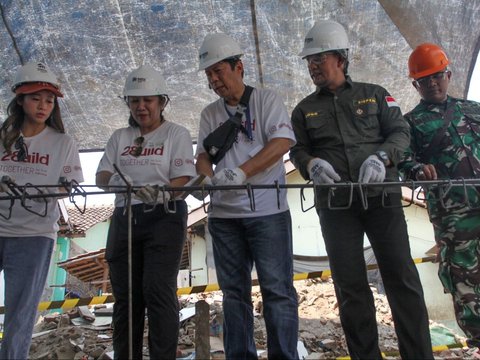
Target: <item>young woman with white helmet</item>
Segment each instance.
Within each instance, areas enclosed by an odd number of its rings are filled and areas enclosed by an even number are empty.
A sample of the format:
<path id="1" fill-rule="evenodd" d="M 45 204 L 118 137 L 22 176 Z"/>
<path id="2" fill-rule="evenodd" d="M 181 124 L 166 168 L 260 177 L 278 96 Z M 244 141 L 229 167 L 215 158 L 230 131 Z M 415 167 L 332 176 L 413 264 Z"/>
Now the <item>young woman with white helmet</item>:
<path id="1" fill-rule="evenodd" d="M 47 194 L 55 192 L 55 188 L 39 186 L 58 184 L 60 177 L 79 182 L 84 181 L 77 148 L 72 138 L 65 133 L 57 97 L 63 97 L 56 77 L 45 64 L 31 61 L 18 69 L 12 90 L 16 95 L 7 107 L 7 118 L 0 128 L 0 199 L 0 214 L 3 218 L 0 222 L 0 270 L 4 270 L 5 286 L 5 309 L 4 332 L 0 352 L 0 359 L 27 359 L 37 308 L 42 295 L 49 268 L 52 251 L 57 237 L 59 212 L 56 198 L 51 196 L 31 198 L 26 196 L 24 203 L 17 199 L 12 202 L 16 187 L 31 184 L 41 187 L 26 187 L 26 192 L 31 195 Z"/>
<path id="2" fill-rule="evenodd" d="M 106 254 L 115 301 L 113 319 L 114 332 L 113 339 L 115 359 L 129 359 L 129 332 L 128 245 L 128 213 L 125 208 L 125 183 L 116 171 L 116 167 L 137 190 L 132 201 L 132 225 L 131 229 L 132 251 L 132 355 L 134 359 L 141 359 L 142 355 L 145 309 L 147 309 L 149 332 L 149 350 L 151 359 L 175 359 L 178 337 L 179 322 L 178 301 L 176 296 L 177 278 L 187 226 L 187 206 L 184 200 L 176 199 L 168 192 L 158 191 L 164 185 L 175 187 L 183 186 L 196 174 L 193 159 L 193 152 L 191 136 L 186 128 L 165 119 L 163 112 L 169 100 L 163 75 L 150 66 L 144 65 L 128 74 L 125 85 L 124 96 L 130 111 L 129 126 L 115 131 L 109 140 L 97 170 L 96 185 L 111 192 L 117 190 L 114 213 L 108 235 Z M 166 207 L 175 208 L 175 212 L 168 212 Z"/>

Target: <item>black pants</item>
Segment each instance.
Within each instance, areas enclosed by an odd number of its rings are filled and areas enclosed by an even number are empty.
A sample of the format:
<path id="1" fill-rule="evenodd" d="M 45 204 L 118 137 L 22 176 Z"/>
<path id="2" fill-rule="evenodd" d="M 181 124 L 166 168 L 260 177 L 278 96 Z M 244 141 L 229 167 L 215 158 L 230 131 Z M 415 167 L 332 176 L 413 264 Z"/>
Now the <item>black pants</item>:
<path id="1" fill-rule="evenodd" d="M 427 311 L 424 300 L 422 287 L 416 267 L 411 258 L 407 229 L 403 211 L 400 207 L 387 208 L 382 206 L 381 197 L 370 197 L 368 201 L 368 209 L 364 210 L 360 202 L 354 202 L 351 208 L 343 210 L 318 209 L 320 221 L 332 272 L 342 325 L 345 334 L 349 352 L 352 359 L 382 359 L 379 347 L 374 299 L 368 284 L 366 266 L 363 253 L 364 234 L 366 233 L 371 244 L 377 260 L 391 309 L 399 344 L 400 355 L 404 359 L 433 359 Z M 390 194 L 386 199 L 386 206 L 401 206 L 400 194 Z"/>
<path id="2" fill-rule="evenodd" d="M 187 207 L 185 201 L 176 201 L 176 214 L 165 213 L 163 205 L 158 205 L 154 211 L 145 213 L 142 205 L 133 205 L 132 232 L 132 296 L 133 318 L 132 322 L 133 340 L 133 359 L 142 359 L 142 352 L 145 312 L 147 308 L 149 330 L 148 335 L 150 359 L 175 359 L 178 339 L 179 323 L 179 308 L 176 294 L 179 265 L 186 234 L 187 216 Z M 123 208 L 115 208 L 108 235 L 106 257 L 109 264 L 111 282 L 115 299 L 113 318 L 113 343 L 115 359 L 129 359 L 128 326 L 128 219 Z"/>

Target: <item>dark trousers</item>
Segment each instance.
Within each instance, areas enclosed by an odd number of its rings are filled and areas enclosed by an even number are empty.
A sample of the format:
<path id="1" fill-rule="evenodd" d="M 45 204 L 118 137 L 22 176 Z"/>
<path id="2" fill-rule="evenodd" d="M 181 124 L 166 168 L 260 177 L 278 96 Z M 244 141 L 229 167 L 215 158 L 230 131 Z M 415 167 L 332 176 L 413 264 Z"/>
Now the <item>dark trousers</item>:
<path id="1" fill-rule="evenodd" d="M 374 299 L 368 284 L 366 266 L 363 253 L 364 233 L 368 236 L 377 260 L 390 306 L 399 343 L 400 354 L 403 359 L 433 359 L 427 311 L 424 300 L 422 287 L 416 267 L 411 257 L 406 224 L 399 194 L 390 194 L 385 200 L 387 206 L 398 206 L 389 208 L 382 206 L 381 197 L 368 197 L 368 209 L 364 210 L 360 202 L 354 202 L 350 209 L 340 210 L 318 209 L 320 221 L 332 272 L 342 325 L 346 338 L 348 349 L 352 359 L 382 359 L 379 347 Z"/>
<path id="2" fill-rule="evenodd" d="M 142 205 L 134 205 L 132 223 L 132 296 L 133 318 L 132 322 L 133 342 L 133 359 L 142 359 L 142 353 L 145 311 L 147 310 L 149 331 L 148 336 L 150 359 L 175 359 L 178 340 L 179 322 L 179 308 L 176 294 L 179 265 L 186 233 L 187 215 L 187 208 L 184 201 L 176 201 L 176 214 L 166 213 L 161 204 L 152 212 L 145 213 Z M 106 257 L 109 264 L 111 282 L 115 299 L 113 319 L 113 342 L 115 359 L 129 359 L 128 324 L 128 218 L 123 213 L 124 208 L 117 208 L 114 213 L 108 235 Z"/>

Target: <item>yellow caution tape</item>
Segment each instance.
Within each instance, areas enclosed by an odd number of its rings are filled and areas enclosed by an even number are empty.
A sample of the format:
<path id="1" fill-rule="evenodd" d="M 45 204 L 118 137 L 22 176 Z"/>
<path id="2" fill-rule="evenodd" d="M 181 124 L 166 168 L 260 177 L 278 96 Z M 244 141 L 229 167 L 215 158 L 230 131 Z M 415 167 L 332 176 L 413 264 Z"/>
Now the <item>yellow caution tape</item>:
<path id="1" fill-rule="evenodd" d="M 88 298 L 67 299 L 55 301 L 45 302 L 41 302 L 38 307 L 38 311 L 42 311 L 56 309 L 66 309 L 73 308 L 79 306 L 98 305 L 96 304 L 111 303 L 115 301 L 113 295 L 103 295 L 105 296 L 100 296 Z M 5 308 L 3 305 L 0 309 L 0 314 L 4 314 Z"/>
<path id="2" fill-rule="evenodd" d="M 80 306 L 87 306 L 114 302 L 114 298 L 113 295 L 106 295 L 87 298 L 67 299 L 47 302 L 41 302 L 38 307 L 38 311 L 42 311 L 56 309 L 68 309 Z M 221 290 L 218 284 L 209 284 L 207 285 L 197 286 L 181 288 L 177 289 L 177 295 L 187 295 L 197 293 L 203 293 Z M 323 279 L 327 279 L 331 277 L 331 270 L 324 270 L 315 272 L 294 274 L 293 279 L 294 281 L 318 278 Z M 434 261 L 435 257 L 427 257 L 414 259 L 415 264 Z M 372 264 L 367 266 L 367 269 L 370 270 L 378 268 L 378 264 Z M 260 284 L 257 279 L 252 280 L 252 286 L 256 286 Z M 4 314 L 5 310 L 3 306 L 0 309 L 0 314 Z"/>
<path id="3" fill-rule="evenodd" d="M 459 342 L 461 343 L 456 343 L 445 345 L 432 346 L 432 352 L 435 352 L 434 353 L 448 350 L 458 348 L 462 348 L 467 347 L 467 346 L 466 342 Z M 382 357 L 396 357 L 400 355 L 399 351 L 391 351 L 387 352 L 382 352 Z M 347 360 L 352 359 L 348 356 L 343 356 L 345 357 L 340 357 L 334 358 L 337 360 Z"/>
<path id="4" fill-rule="evenodd" d="M 433 352 L 438 352 L 445 351 L 450 349 L 459 348 L 463 348 L 468 346 L 466 342 L 459 342 L 461 343 L 456 343 L 445 345 L 440 345 L 432 347 Z"/>

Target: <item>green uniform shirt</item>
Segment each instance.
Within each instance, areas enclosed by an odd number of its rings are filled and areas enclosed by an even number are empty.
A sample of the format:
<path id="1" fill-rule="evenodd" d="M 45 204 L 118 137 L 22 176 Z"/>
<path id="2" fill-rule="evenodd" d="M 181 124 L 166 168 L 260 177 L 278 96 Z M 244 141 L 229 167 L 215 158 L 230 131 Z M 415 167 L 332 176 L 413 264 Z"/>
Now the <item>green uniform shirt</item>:
<path id="1" fill-rule="evenodd" d="M 401 158 L 410 141 L 408 124 L 404 120 L 399 107 L 393 98 L 383 87 L 373 84 L 353 82 L 348 76 L 345 86 L 334 94 L 325 89 L 319 89 L 302 100 L 292 112 L 292 123 L 297 142 L 290 152 L 291 160 L 305 179 L 310 180 L 307 168 L 310 159 L 317 157 L 329 162 L 340 176 L 342 182 L 358 182 L 359 170 L 366 158 L 379 150 L 385 151 L 393 165 L 386 169 L 386 181 L 399 181 L 396 165 Z M 369 196 L 379 195 L 383 189 L 377 188 L 372 188 L 367 190 Z M 319 198 L 321 207 L 326 206 L 326 191 L 322 191 Z M 400 187 L 387 189 L 391 192 L 400 192 Z"/>
<path id="2" fill-rule="evenodd" d="M 414 109 L 404 116 L 411 126 L 411 143 L 404 155 L 403 161 L 399 163 L 399 168 L 406 179 L 414 178 L 416 174 L 412 170 L 418 164 L 430 164 L 434 165 L 439 179 L 478 178 L 480 174 L 480 104 L 472 101 L 453 98 L 448 96 L 445 104 L 429 104 L 422 100 Z M 463 187 L 454 187 L 443 197 L 444 203 L 451 210 L 467 206 L 465 198 L 465 191 Z M 427 200 L 430 216 L 434 218 L 448 212 L 438 199 L 438 191 L 428 191 Z M 467 187 L 468 199 L 473 207 L 480 206 L 478 191 L 472 187 Z M 448 128 L 444 129 L 445 120 L 448 124 Z"/>

